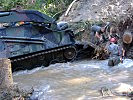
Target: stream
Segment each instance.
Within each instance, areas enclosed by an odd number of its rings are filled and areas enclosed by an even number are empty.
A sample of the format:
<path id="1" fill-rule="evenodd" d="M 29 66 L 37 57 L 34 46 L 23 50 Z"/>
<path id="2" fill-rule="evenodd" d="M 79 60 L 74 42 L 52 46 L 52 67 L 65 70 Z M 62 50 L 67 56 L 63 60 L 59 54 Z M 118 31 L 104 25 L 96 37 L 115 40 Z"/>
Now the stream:
<path id="1" fill-rule="evenodd" d="M 96 60 L 92 60 L 84 59 L 86 60 L 74 61 L 75 62 L 61 63 L 53 64 L 48 67 L 39 67 L 31 70 L 27 70 L 16 72 L 13 73 L 14 82 L 21 88 L 26 89 L 32 88 L 33 87 L 35 91 L 31 97 L 31 100 L 131 100 L 130 98 L 122 96 L 117 96 L 113 93 L 118 93 L 127 92 L 132 90 L 133 92 L 133 60 L 129 59 L 125 59 L 124 62 L 119 64 L 119 65 L 112 67 L 107 66 L 107 64 L 108 60 L 99 60 L 101 61 Z M 105 94 L 102 97 L 102 93 L 99 91 L 103 89 L 101 88 L 109 89 L 102 92 Z"/>

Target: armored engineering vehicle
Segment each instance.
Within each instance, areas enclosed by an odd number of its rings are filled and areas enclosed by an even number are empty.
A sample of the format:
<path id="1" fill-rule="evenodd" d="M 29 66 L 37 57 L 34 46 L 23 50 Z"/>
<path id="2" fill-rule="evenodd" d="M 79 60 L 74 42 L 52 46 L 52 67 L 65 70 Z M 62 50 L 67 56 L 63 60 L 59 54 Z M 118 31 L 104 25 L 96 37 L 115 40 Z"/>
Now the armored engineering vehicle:
<path id="1" fill-rule="evenodd" d="M 77 54 L 73 32 L 69 27 L 68 29 L 68 24 L 65 22 L 56 23 L 56 21 L 52 18 L 38 11 L 32 10 L 23 10 L 19 11 L 15 10 L 10 10 L 12 11 L 0 11 L 0 58 L 9 58 L 11 61 L 13 70 L 27 69 L 31 69 L 31 68 L 43 65 L 46 66 L 51 63 L 69 61 L 75 58 Z"/>

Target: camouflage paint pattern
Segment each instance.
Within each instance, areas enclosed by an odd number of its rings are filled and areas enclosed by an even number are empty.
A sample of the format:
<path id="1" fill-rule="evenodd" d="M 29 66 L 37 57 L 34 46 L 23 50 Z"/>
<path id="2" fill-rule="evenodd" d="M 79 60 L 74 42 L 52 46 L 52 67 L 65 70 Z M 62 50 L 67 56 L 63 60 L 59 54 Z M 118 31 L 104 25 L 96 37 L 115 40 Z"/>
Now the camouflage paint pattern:
<path id="1" fill-rule="evenodd" d="M 14 10 L 10 11 L 1 11 L 0 14 L 0 58 L 9 58 L 18 56 L 30 53 L 34 53 L 38 51 L 45 50 L 58 47 L 61 46 L 69 45 L 74 43 L 74 41 L 70 34 L 69 35 L 70 30 L 69 29 L 65 30 L 59 30 L 57 26 L 57 24 L 53 18 L 49 17 L 48 16 L 37 11 L 31 10 L 27 10 L 17 11 Z"/>

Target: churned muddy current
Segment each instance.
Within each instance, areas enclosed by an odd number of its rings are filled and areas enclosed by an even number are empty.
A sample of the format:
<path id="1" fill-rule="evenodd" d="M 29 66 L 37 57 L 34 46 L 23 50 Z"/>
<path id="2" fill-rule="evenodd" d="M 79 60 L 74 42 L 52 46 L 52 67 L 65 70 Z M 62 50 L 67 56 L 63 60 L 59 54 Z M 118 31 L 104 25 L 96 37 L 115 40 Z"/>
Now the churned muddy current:
<path id="1" fill-rule="evenodd" d="M 35 91 L 32 96 L 31 99 L 36 100 L 130 100 L 130 98 L 118 95 L 119 94 L 133 90 L 133 60 L 129 59 L 125 59 L 123 63 L 121 63 L 118 65 L 111 68 L 107 65 L 108 60 L 99 61 L 95 60 L 85 60 L 72 62 L 64 63 L 59 63 L 51 65 L 48 67 L 40 67 L 29 71 L 27 70 L 13 73 L 14 82 L 20 87 L 24 89 L 28 89 L 32 87 L 33 87 Z"/>

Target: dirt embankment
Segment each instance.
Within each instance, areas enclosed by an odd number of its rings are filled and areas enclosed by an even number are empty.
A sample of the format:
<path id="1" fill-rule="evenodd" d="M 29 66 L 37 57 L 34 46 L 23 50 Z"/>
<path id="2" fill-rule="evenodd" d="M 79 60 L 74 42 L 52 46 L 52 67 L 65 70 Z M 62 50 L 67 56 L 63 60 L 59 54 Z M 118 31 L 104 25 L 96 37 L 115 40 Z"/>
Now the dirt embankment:
<path id="1" fill-rule="evenodd" d="M 67 21 L 67 22 L 71 22 L 88 21 L 93 20 L 97 21 L 101 20 L 105 21 L 109 20 L 107 21 L 114 20 L 119 20 L 123 17 L 128 16 L 130 16 L 132 12 L 133 14 L 133 1 L 131 0 L 76 0 L 76 2 L 74 2 L 71 8 L 67 14 L 65 12 L 65 14 L 61 16 L 60 20 Z"/>
<path id="2" fill-rule="evenodd" d="M 68 22 L 72 25 L 73 31 L 74 29 L 75 34 L 80 33 L 84 34 L 84 33 L 88 35 L 90 32 L 90 27 L 93 26 L 91 25 L 96 23 L 104 24 L 108 21 L 112 23 L 118 28 L 118 31 L 121 35 L 122 37 L 124 31 L 128 28 L 130 28 L 130 30 L 133 26 L 132 21 L 133 23 L 133 0 L 74 0 L 75 2 L 69 5 L 68 10 L 60 17 L 60 21 L 64 21 Z M 80 40 L 82 40 L 81 38 Z M 88 38 L 87 39 L 88 41 Z"/>

